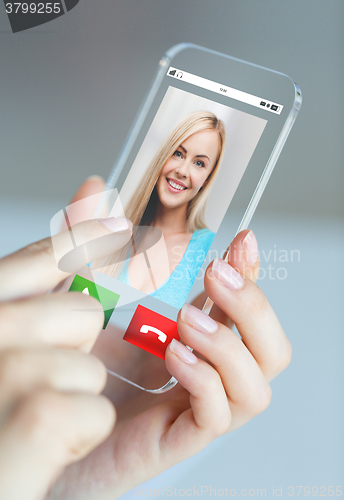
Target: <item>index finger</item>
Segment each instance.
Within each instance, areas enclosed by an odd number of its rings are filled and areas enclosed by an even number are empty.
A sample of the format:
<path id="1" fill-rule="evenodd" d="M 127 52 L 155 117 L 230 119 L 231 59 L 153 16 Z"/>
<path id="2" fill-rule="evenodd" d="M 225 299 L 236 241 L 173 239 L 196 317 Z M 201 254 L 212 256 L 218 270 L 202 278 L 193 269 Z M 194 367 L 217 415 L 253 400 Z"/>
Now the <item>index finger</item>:
<path id="1" fill-rule="evenodd" d="M 258 245 L 256 238 L 252 230 L 246 229 L 237 234 L 230 245 L 225 252 L 222 258 L 241 274 L 255 283 L 258 279 L 260 266 L 259 258 Z M 231 328 L 233 327 L 233 322 L 219 306 L 214 302 L 210 312 L 210 316 L 217 321 Z M 201 309 L 206 299 L 206 294 L 199 301 L 192 304 Z"/>
<path id="2" fill-rule="evenodd" d="M 75 225 L 69 230 L 64 231 L 51 238 L 44 239 L 30 245 L 0 260 L 0 275 L 1 279 L 0 300 L 10 300 L 48 292 L 64 279 L 93 260 L 104 257 L 115 252 L 121 248 L 130 240 L 132 232 L 132 224 L 128 219 L 111 217 L 113 218 L 85 221 Z M 63 263 L 62 269 L 58 264 Z"/>

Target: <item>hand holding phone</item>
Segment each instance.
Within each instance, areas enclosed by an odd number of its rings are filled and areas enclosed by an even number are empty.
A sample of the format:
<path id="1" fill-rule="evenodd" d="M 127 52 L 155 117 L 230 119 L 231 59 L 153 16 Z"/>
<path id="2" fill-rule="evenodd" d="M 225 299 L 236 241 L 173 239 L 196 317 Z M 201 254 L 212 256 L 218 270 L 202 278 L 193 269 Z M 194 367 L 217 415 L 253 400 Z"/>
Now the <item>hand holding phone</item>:
<path id="1" fill-rule="evenodd" d="M 204 286 L 209 299 L 215 304 L 209 315 L 189 304 L 184 306 L 178 316 L 171 310 L 171 321 L 175 321 L 181 342 L 174 337 L 164 354 L 169 373 L 180 383 L 175 389 L 159 396 L 137 391 L 134 380 L 128 379 L 132 385 L 118 383 L 115 389 L 109 385 L 106 390 L 113 400 L 117 401 L 118 424 L 109 438 L 85 459 L 67 468 L 50 491 L 50 498 L 79 499 L 119 496 L 127 490 L 197 452 L 219 435 L 239 427 L 264 409 L 270 402 L 269 381 L 288 365 L 291 352 L 290 345 L 271 307 L 260 290 L 253 284 L 259 265 L 256 242 L 252 232 L 245 230 L 237 234 L 227 254 L 227 262 L 217 259 L 209 264 L 204 274 Z M 152 387 L 152 382 L 158 381 L 165 364 L 155 355 L 149 364 L 142 357 L 142 349 L 131 351 L 119 350 L 115 353 L 109 348 L 109 361 L 123 361 L 124 374 L 131 378 L 137 374 L 142 388 Z M 297 99 L 294 99 L 294 116 L 291 110 L 287 116 L 289 127 L 279 128 L 279 138 L 262 175 L 241 225 L 250 218 L 267 180 L 297 111 Z M 145 243 L 144 239 L 129 248 L 125 259 L 115 261 L 115 265 L 143 255 L 150 280 L 155 272 L 149 258 L 139 247 Z M 35 294 L 37 300 L 43 300 L 40 279 L 23 281 L 22 295 Z M 154 334 L 156 342 L 163 343 L 165 332 L 150 322 L 143 322 L 140 327 L 141 335 Z M 164 177 L 174 195 L 193 186 L 177 178 Z M 121 162 L 130 149 L 140 126 L 133 131 L 113 175 L 121 175 Z M 276 98 L 271 102 L 262 100 L 260 106 L 269 106 L 272 113 L 282 113 L 285 105 Z M 5 307 L 11 307 L 10 299 L 16 298 L 12 286 L 19 282 L 13 279 L 8 282 Z M 225 313 L 224 323 L 236 322 L 243 341 L 218 319 Z M 138 302 L 149 294 L 143 291 L 147 284 L 145 280 L 137 284 L 136 295 Z M 2 263 L 3 276 L 12 276 L 11 257 Z M 12 316 L 10 325 L 19 325 L 23 315 Z M 92 300 L 87 294 L 75 294 L 79 300 Z M 174 75 L 181 80 L 187 72 L 179 70 Z M 189 151 L 183 140 L 175 151 L 180 147 Z M 33 267 L 29 264 L 26 268 L 29 278 Z M 46 266 L 46 256 L 43 250 L 41 260 Z M 120 337 L 121 345 L 132 346 Z M 130 291 L 128 297 L 132 303 L 134 292 Z M 66 319 L 64 314 L 58 314 L 59 321 Z M 47 300 L 58 300 L 53 293 Z M 87 193 L 89 183 L 80 190 Z M 186 344 L 202 356 L 197 357 Z M 84 311 L 83 319 L 87 321 L 88 311 Z M 155 263 L 154 248 L 150 258 Z M 211 151 L 205 153 L 211 162 Z M 163 166 L 172 158 L 166 156 Z M 146 108 L 139 116 L 145 118 Z M 167 264 L 171 262 L 167 251 Z M 196 294 L 195 301 L 201 300 Z M 16 310 L 21 305 L 16 302 Z"/>
<path id="2" fill-rule="evenodd" d="M 117 378 L 109 378 L 106 392 L 116 405 L 119 421 L 112 436 L 82 464 L 75 464 L 61 480 L 57 488 L 68 499 L 68 477 L 79 477 L 84 467 L 91 471 L 101 456 L 113 456 L 110 469 L 97 476 L 104 490 L 118 495 L 200 450 L 215 437 L 242 425 L 268 405 L 271 396 L 269 381 L 288 365 L 291 353 L 290 345 L 266 298 L 254 284 L 259 269 L 258 250 L 254 234 L 246 229 L 269 178 L 301 104 L 301 91 L 287 76 L 187 44 L 172 48 L 160 62 L 158 74 L 135 122 L 107 184 L 108 189 L 117 188 L 118 195 L 109 206 L 109 215 L 127 215 L 136 227 L 158 227 L 165 237 L 157 245 L 147 246 L 144 236 L 110 261 L 111 269 L 103 262 L 95 262 L 92 272 L 96 283 L 110 288 L 121 296 L 106 330 L 100 337 L 94 351 Z M 164 344 L 152 329 L 150 340 L 144 347 L 126 339 L 129 326 L 134 320 L 135 334 L 145 343 L 146 325 L 167 334 L 160 324 L 152 321 L 156 314 L 175 322 L 180 340 L 174 337 L 164 352 L 166 365 L 155 352 L 155 346 Z M 222 257 L 224 249 L 220 246 L 222 227 L 237 233 L 226 256 L 227 263 L 213 256 Z M 172 274 L 181 270 L 181 286 L 170 286 Z M 235 321 L 243 341 L 228 328 Z M 142 467 L 137 466 L 137 449 L 142 450 Z M 161 393 L 174 386 L 177 379 L 179 383 L 173 390 L 159 396 L 147 393 Z M 143 306 L 150 319 L 140 317 Z M 177 312 L 185 300 L 190 303 Z M 186 345 L 203 356 L 197 357 Z M 69 498 L 78 498 L 74 489 Z M 134 386 L 146 390 L 140 394 Z M 197 253 L 201 248 L 203 259 Z"/>
<path id="3" fill-rule="evenodd" d="M 213 263 L 205 277 L 205 289 L 214 302 L 210 317 L 191 305 L 184 307 L 176 320 L 181 341 L 193 347 L 204 359 L 200 359 L 179 342 L 174 340 L 165 352 L 168 371 L 181 382 L 173 390 L 159 396 L 140 391 L 119 381 L 114 388 L 110 383 L 118 380 L 112 377 L 105 393 L 116 403 L 118 423 L 110 437 L 86 458 L 68 467 L 51 488 L 48 499 L 81 499 L 116 498 L 129 489 L 198 451 L 221 433 L 235 429 L 264 409 L 270 398 L 269 381 L 289 363 L 290 346 L 268 302 L 250 278 L 258 275 L 257 244 L 252 233 L 246 230 L 238 234 L 232 243 L 228 264 L 219 262 Z M 62 463 L 49 460 L 61 449 L 61 441 L 68 447 L 70 437 L 73 443 L 73 459 L 79 458 L 97 444 L 110 431 L 113 415 L 108 405 L 85 393 L 99 392 L 104 382 L 104 373 L 94 360 L 86 360 L 87 354 L 68 352 L 71 348 L 86 351 L 90 349 L 103 322 L 103 315 L 99 303 L 86 294 L 43 294 L 55 283 L 66 276 L 55 265 L 52 251 L 47 252 L 47 242 L 43 241 L 0 261 L 0 273 L 2 277 L 1 355 L 4 362 L 7 355 L 13 356 L 13 349 L 21 349 L 19 370 L 11 377 L 7 372 L 15 365 L 3 363 L 0 393 L 17 397 L 20 386 L 24 388 L 25 404 L 17 408 L 15 422 L 10 411 L 7 415 L 13 428 L 21 427 L 11 436 L 4 422 L 6 433 L 0 432 L 1 449 L 6 455 L 3 464 L 17 471 L 16 491 L 22 491 L 30 481 L 30 492 L 43 492 L 55 474 L 54 469 L 46 464 L 66 465 L 69 455 Z M 36 426 L 19 427 L 32 393 L 39 396 L 43 383 L 46 387 L 43 391 L 43 399 L 34 398 L 32 408 L 39 403 L 37 416 L 44 412 L 44 422 L 36 421 L 41 432 L 34 433 L 35 439 L 40 438 L 42 429 L 49 423 L 57 422 L 58 432 L 46 429 L 39 453 L 36 445 L 34 467 L 28 469 L 26 460 L 18 460 L 35 442 L 30 435 Z M 148 382 L 158 378 L 162 365 L 158 364 L 149 367 L 141 361 L 128 365 L 129 371 L 146 372 Z M 224 324 L 230 322 L 225 313 L 238 324 L 244 343 Z M 87 181 L 80 191 L 80 195 L 102 185 L 99 180 Z M 2 479 L 1 486 L 5 497 L 12 495 L 14 485 Z M 79 445 L 74 436 L 76 428 L 80 440 L 80 454 L 75 454 Z M 19 456 L 8 452 L 14 444 Z M 159 343 L 163 343 L 159 332 L 153 332 Z M 146 325 L 142 334 L 148 335 L 150 325 Z M 15 391 L 7 385 L 16 380 Z M 68 425 L 62 419 L 65 411 Z M 46 399 L 46 391 L 53 394 Z M 67 433 L 69 438 L 60 440 Z"/>
<path id="4" fill-rule="evenodd" d="M 109 216 L 124 216 L 132 221 L 134 228 L 132 241 L 118 252 L 92 262 L 90 272 L 97 287 L 104 287 L 119 296 L 105 331 L 95 345 L 95 351 L 105 363 L 109 373 L 145 391 L 159 394 L 174 387 L 176 382 L 167 372 L 147 385 L 147 370 L 130 372 L 127 367 L 134 361 L 151 367 L 165 358 L 158 336 L 142 334 L 141 327 L 147 324 L 165 333 L 170 340 L 177 337 L 164 330 L 165 319 L 173 322 L 176 330 L 178 310 L 186 303 L 199 302 L 207 267 L 214 258 L 227 259 L 223 245 L 224 235 L 232 231 L 233 235 L 247 228 L 301 105 L 301 90 L 288 76 L 190 44 L 182 44 L 171 48 L 160 61 L 157 75 L 110 176 L 99 211 L 107 204 Z M 201 306 L 208 315 L 213 303 L 202 294 L 204 302 Z M 149 237 L 155 231 L 160 233 L 156 239 Z"/>
<path id="5" fill-rule="evenodd" d="M 258 249 L 256 239 L 251 231 L 245 229 L 235 237 L 228 251 L 229 264 L 218 262 L 210 265 L 204 281 L 206 293 L 215 303 L 209 316 L 190 304 L 178 314 L 177 324 L 181 342 L 175 341 L 166 349 L 166 362 L 169 372 L 180 382 L 174 389 L 159 396 L 141 391 L 113 377 L 109 377 L 105 393 L 115 404 L 117 415 L 117 424 L 112 434 L 101 446 L 82 461 L 69 466 L 52 489 L 51 499 L 63 498 L 67 500 L 95 499 L 101 494 L 115 499 L 128 490 L 199 451 L 216 437 L 237 428 L 265 409 L 269 403 L 271 394 L 269 382 L 289 364 L 291 353 L 290 344 L 264 294 L 253 284 L 259 273 Z M 129 373 L 138 373 L 150 385 L 164 373 L 164 365 L 158 357 L 152 355 L 152 360 L 158 360 L 147 367 L 144 359 L 131 361 L 127 368 Z M 243 341 L 228 328 L 234 322 L 238 325 Z M 206 359 L 199 359 L 180 342 L 190 346 Z M 119 351 L 116 356 L 120 357 L 124 354 Z M 96 492 L 92 494 L 91 483 Z M 81 476 L 87 480 L 80 481 Z"/>

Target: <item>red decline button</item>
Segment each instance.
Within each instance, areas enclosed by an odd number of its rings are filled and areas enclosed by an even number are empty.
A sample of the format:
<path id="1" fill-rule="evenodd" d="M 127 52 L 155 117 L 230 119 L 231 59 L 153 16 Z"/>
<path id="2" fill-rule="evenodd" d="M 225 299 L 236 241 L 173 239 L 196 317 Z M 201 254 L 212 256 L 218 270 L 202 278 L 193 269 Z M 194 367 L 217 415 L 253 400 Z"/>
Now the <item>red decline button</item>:
<path id="1" fill-rule="evenodd" d="M 147 351 L 156 356 L 165 359 L 165 352 L 168 345 L 172 340 L 174 338 L 178 340 L 180 339 L 177 328 L 177 324 L 176 322 L 140 305 L 138 305 L 131 321 L 124 335 L 123 339 L 140 348 Z"/>

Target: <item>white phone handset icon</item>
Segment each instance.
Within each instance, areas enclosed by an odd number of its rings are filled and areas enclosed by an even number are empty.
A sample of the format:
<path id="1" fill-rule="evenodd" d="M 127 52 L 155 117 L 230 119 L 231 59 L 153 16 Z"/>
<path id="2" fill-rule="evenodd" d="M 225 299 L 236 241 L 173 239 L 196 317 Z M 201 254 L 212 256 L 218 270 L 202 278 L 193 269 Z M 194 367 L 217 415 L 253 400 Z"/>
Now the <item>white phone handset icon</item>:
<path id="1" fill-rule="evenodd" d="M 160 340 L 163 344 L 167 339 L 167 335 L 163 332 L 156 328 L 152 326 L 147 325 L 143 325 L 140 330 L 141 333 L 148 333 L 148 331 L 151 331 L 158 335 L 158 340 Z"/>

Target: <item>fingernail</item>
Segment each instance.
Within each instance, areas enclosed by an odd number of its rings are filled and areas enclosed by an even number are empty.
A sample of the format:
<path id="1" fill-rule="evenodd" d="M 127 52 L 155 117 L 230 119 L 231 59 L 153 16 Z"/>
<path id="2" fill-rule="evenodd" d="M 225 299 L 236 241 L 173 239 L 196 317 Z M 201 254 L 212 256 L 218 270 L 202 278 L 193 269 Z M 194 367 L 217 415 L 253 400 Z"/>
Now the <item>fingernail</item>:
<path id="1" fill-rule="evenodd" d="M 232 267 L 229 264 L 218 258 L 216 258 L 213 263 L 212 268 L 212 272 L 215 277 L 225 286 L 230 289 L 234 290 L 238 290 L 242 288 L 243 284 L 243 279 L 239 273 Z"/>
<path id="2" fill-rule="evenodd" d="M 255 264 L 258 259 L 259 254 L 258 249 L 258 244 L 255 236 L 253 232 L 253 231 L 250 230 L 246 235 L 242 243 L 243 245 L 244 250 L 245 258 L 248 264 L 252 265 Z"/>
<path id="3" fill-rule="evenodd" d="M 132 222 L 130 220 L 123 217 L 115 218 L 117 217 L 109 217 L 111 218 L 99 219 L 99 222 L 112 232 L 117 232 L 127 230 L 132 230 L 133 226 Z"/>
<path id="4" fill-rule="evenodd" d="M 170 344 L 169 343 L 169 348 L 172 352 L 174 354 L 182 361 L 187 364 L 195 364 L 198 362 L 198 358 L 185 346 L 175 339 L 173 338 Z"/>
<path id="5" fill-rule="evenodd" d="M 188 304 L 184 304 L 181 310 L 181 319 L 187 324 L 201 332 L 209 334 L 215 333 L 218 329 L 218 324 L 211 318 L 206 314 L 199 309 L 193 306 Z"/>
<path id="6" fill-rule="evenodd" d="M 85 182 L 88 181 L 96 181 L 100 182 L 99 181 L 104 183 L 105 182 L 103 178 L 101 176 L 97 175 L 92 175 L 88 177 L 87 177 Z"/>

